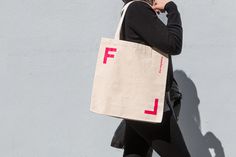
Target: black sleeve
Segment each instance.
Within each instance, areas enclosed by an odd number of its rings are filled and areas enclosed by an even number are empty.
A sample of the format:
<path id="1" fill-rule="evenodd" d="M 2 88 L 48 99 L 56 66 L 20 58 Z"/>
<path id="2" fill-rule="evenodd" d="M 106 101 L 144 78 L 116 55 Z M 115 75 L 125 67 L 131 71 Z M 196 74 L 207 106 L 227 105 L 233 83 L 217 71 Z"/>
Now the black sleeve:
<path id="1" fill-rule="evenodd" d="M 167 16 L 168 20 L 166 25 L 160 20 L 153 9 L 147 4 L 143 2 L 138 1 L 131 4 L 127 10 L 126 15 L 126 23 L 128 27 L 134 31 L 145 40 L 148 45 L 152 47 L 155 47 L 166 53 L 170 55 L 177 55 L 181 53 L 182 47 L 182 26 L 181 21 L 180 14 L 177 9 L 177 7 L 175 3 L 171 1 L 167 3 L 164 9 L 167 11 Z"/>

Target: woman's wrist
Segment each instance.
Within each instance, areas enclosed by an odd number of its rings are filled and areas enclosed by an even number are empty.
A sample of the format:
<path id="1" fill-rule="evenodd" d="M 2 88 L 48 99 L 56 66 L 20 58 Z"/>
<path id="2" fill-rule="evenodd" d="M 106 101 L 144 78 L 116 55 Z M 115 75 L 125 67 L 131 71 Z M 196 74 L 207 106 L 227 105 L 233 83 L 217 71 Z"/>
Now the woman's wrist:
<path id="1" fill-rule="evenodd" d="M 165 5 L 164 10 L 168 12 L 168 13 L 172 12 L 177 11 L 177 5 L 172 1 L 169 2 Z"/>

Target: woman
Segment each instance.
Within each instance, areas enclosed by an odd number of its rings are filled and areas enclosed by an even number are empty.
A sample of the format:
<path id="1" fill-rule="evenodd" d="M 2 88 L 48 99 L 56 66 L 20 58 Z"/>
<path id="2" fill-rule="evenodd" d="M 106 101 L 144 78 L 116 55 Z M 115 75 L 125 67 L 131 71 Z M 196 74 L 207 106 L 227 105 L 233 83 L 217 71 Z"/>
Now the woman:
<path id="1" fill-rule="evenodd" d="M 182 49 L 182 28 L 180 15 L 176 5 L 174 2 L 167 0 L 142 0 L 149 3 L 149 4 L 139 1 L 133 2 L 127 9 L 122 27 L 121 38 L 128 41 L 144 44 L 153 47 L 155 47 L 169 55 L 169 66 L 167 78 L 167 83 L 166 90 L 169 94 L 176 85 L 176 83 L 173 77 L 173 72 L 171 56 L 180 54 Z M 131 120 L 124 119 L 116 131 L 112 141 L 111 146 L 122 148 L 123 146 L 124 150 L 123 157 L 144 157 L 151 156 L 152 150 L 153 148 L 161 157 L 190 157 L 190 156 L 177 123 L 173 109 L 176 106 L 171 107 L 167 94 L 164 109 L 164 113 L 162 122 L 156 124 Z M 164 12 L 167 11 L 167 16 L 168 20 L 166 25 L 159 19 L 156 13 Z M 132 0 L 123 0 L 125 4 Z"/>

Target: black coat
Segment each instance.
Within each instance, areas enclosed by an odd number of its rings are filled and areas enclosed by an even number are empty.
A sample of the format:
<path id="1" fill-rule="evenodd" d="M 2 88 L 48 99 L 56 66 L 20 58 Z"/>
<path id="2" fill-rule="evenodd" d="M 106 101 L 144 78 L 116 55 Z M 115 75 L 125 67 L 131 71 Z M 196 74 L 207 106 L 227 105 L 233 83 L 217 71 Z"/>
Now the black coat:
<path id="1" fill-rule="evenodd" d="M 124 40 L 144 44 L 153 47 L 160 50 L 168 55 L 169 59 L 168 71 L 166 88 L 167 92 L 170 88 L 173 80 L 173 76 L 172 55 L 177 55 L 181 53 L 182 47 L 182 25 L 180 15 L 174 2 L 170 2 L 166 4 L 165 9 L 168 13 L 167 15 L 168 19 L 166 26 L 158 17 L 155 12 L 147 3 L 138 1 L 131 3 L 127 10 L 124 19 L 121 32 L 121 39 Z"/>

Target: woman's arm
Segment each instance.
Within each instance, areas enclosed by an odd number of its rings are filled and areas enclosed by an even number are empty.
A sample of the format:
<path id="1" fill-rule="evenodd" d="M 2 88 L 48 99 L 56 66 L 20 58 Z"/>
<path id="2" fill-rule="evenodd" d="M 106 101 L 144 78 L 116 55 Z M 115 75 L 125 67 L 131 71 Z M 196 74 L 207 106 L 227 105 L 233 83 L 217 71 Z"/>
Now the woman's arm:
<path id="1" fill-rule="evenodd" d="M 134 30 L 138 35 L 146 41 L 149 46 L 155 47 L 168 54 L 173 55 L 177 55 L 181 53 L 182 47 L 182 29 L 181 18 L 176 5 L 174 2 L 171 1 L 166 4 L 164 8 L 167 12 L 167 16 L 168 20 L 166 25 L 158 18 L 155 12 L 148 4 L 141 2 L 135 2 L 130 5 L 126 13 L 126 22 L 127 26 Z"/>

